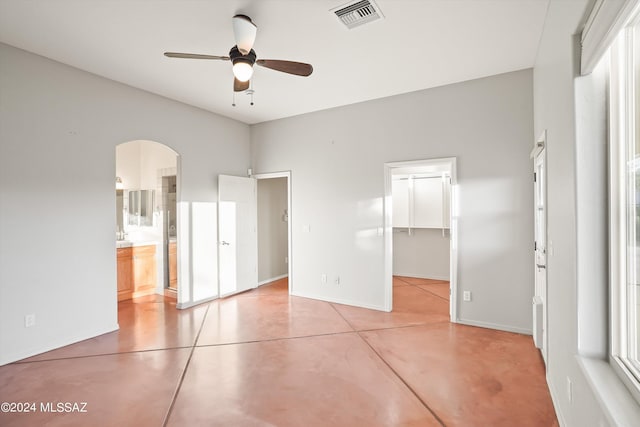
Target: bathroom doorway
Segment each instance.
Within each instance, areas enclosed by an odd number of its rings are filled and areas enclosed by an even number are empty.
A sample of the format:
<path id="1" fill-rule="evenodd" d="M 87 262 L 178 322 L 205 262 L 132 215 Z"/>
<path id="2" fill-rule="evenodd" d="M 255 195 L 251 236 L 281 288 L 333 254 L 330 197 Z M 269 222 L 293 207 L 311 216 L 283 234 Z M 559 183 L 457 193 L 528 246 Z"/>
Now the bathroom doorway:
<path id="1" fill-rule="evenodd" d="M 178 279 L 178 256 L 179 234 L 177 214 L 177 203 L 179 199 L 180 177 L 178 170 L 179 156 L 175 151 L 163 144 L 144 140 L 138 140 L 116 145 L 116 236 L 118 292 L 118 302 L 144 296 L 155 295 L 177 299 Z"/>

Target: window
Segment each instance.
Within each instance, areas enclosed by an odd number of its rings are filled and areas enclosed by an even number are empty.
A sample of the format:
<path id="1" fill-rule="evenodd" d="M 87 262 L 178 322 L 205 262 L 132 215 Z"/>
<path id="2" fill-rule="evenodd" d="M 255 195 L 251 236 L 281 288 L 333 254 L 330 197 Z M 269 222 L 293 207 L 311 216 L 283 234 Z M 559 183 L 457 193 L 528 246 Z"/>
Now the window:
<path id="1" fill-rule="evenodd" d="M 611 47 L 609 124 L 610 132 L 610 219 L 611 227 L 610 232 L 611 308 L 611 363 L 636 398 L 640 399 L 640 117 L 640 20 L 636 18 L 630 25 L 623 29 Z"/>

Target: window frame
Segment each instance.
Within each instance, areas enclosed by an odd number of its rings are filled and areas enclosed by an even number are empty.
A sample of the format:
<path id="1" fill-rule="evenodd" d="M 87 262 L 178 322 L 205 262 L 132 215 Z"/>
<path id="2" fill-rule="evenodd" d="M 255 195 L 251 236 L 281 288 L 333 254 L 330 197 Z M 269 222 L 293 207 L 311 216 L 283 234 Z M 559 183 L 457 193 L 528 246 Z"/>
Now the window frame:
<path id="1" fill-rule="evenodd" d="M 609 110 L 609 136 L 610 140 L 609 165 L 610 169 L 609 182 L 610 197 L 609 206 L 610 230 L 610 342 L 609 363 L 636 400 L 640 403 L 640 352 L 636 351 L 636 359 L 629 358 L 629 341 L 638 346 L 638 327 L 632 337 L 628 325 L 629 318 L 628 278 L 635 279 L 635 267 L 628 259 L 637 259 L 636 255 L 637 247 L 629 251 L 628 240 L 629 233 L 635 234 L 636 225 L 629 225 L 628 218 L 636 215 L 636 207 L 628 203 L 630 190 L 635 190 L 636 184 L 630 185 L 635 176 L 627 173 L 628 154 L 635 144 L 635 139 L 640 137 L 640 121 L 635 114 L 640 112 L 640 83 L 634 75 L 635 67 L 639 66 L 640 58 L 634 58 L 634 44 L 640 44 L 640 15 L 636 14 L 629 25 L 625 26 L 613 42 L 610 51 Z"/>

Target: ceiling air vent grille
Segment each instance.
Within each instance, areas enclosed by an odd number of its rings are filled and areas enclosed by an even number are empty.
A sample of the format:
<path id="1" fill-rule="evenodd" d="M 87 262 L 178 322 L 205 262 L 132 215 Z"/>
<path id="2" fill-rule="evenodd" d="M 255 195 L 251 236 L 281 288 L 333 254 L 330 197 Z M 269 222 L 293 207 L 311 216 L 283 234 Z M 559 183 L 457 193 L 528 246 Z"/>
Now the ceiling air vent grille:
<path id="1" fill-rule="evenodd" d="M 367 23 L 384 18 L 384 17 L 379 8 L 372 0 L 364 0 L 360 1 L 352 2 L 338 7 L 331 10 L 349 30 Z"/>

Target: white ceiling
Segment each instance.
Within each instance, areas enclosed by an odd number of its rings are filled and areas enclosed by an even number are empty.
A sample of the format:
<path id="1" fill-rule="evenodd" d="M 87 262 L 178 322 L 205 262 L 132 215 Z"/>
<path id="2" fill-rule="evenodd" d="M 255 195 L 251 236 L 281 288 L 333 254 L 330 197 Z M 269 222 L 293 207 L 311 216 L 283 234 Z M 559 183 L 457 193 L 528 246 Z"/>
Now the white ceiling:
<path id="1" fill-rule="evenodd" d="M 531 67 L 534 63 L 549 0 L 376 0 L 386 18 L 352 30 L 347 30 L 329 10 L 347 2 L 343 0 L 119 0 L 0 0 L 0 41 L 111 79 L 251 124 Z M 292 60 L 314 64 L 314 73 L 305 79 L 256 66 L 254 75 L 255 105 L 250 107 L 248 95 L 239 94 L 233 107 L 232 73 L 230 62 L 172 59 L 162 56 L 165 51 L 227 55 L 234 42 L 231 17 L 237 13 L 249 15 L 259 28 L 254 48 L 259 58 Z"/>

